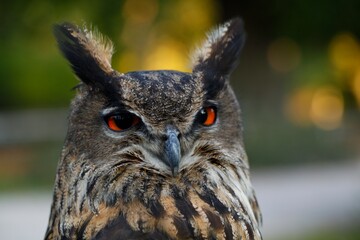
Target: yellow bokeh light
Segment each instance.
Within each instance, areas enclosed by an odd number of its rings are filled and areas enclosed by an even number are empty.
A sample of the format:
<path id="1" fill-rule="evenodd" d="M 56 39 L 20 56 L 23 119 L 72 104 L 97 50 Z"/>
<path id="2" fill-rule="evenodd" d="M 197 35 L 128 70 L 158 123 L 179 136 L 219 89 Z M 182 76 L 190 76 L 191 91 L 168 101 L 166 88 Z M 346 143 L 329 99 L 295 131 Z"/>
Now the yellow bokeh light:
<path id="1" fill-rule="evenodd" d="M 293 40 L 289 38 L 279 38 L 271 43 L 268 49 L 267 55 L 270 66 L 276 71 L 282 73 L 287 73 L 295 69 L 300 64 L 301 60 L 301 51 L 299 45 Z"/>
<path id="2" fill-rule="evenodd" d="M 337 128 L 341 125 L 344 111 L 344 101 L 341 93 L 337 88 L 325 86 L 326 87 L 314 88 L 309 88 L 307 87 L 296 90 L 288 99 L 285 106 L 285 112 L 288 119 L 295 124 L 299 126 L 306 126 L 313 124 L 319 128 L 325 130 L 332 130 Z"/>
<path id="3" fill-rule="evenodd" d="M 341 92 L 335 88 L 331 87 L 322 87 L 316 91 L 312 99 L 310 111 L 310 116 L 314 124 L 318 127 L 324 130 L 332 130 L 338 128 L 341 124 L 343 115 L 344 107 L 344 101 Z"/>
<path id="4" fill-rule="evenodd" d="M 301 126 L 307 126 L 311 124 L 311 120 L 310 118 L 309 111 L 311 104 L 314 92 L 315 91 L 311 88 L 302 88 L 297 90 L 289 96 L 286 102 L 285 109 L 285 113 L 288 119 L 295 124 Z"/>
<path id="5" fill-rule="evenodd" d="M 204 33 L 213 25 L 217 15 L 216 2 L 213 0 L 204 0 L 194 1 L 190 0 L 174 1 L 144 0 L 125 0 L 122 9 L 123 20 L 122 29 L 119 38 L 122 44 L 122 48 L 116 60 L 122 73 L 131 70 L 174 69 L 182 71 L 189 71 L 189 53 L 190 45 L 198 40 L 200 35 L 203 38 Z"/>
<path id="6" fill-rule="evenodd" d="M 195 29 L 202 28 L 206 28 L 210 27 L 213 23 L 212 19 L 216 12 L 215 9 L 215 1 L 211 0 L 199 0 L 195 1 L 191 0 L 183 0 L 177 2 L 177 5 L 173 8 L 177 13 L 178 19 L 181 25 L 187 28 L 191 28 Z"/>
<path id="7" fill-rule="evenodd" d="M 150 47 L 150 52 L 146 54 L 146 57 L 144 63 L 144 67 L 146 70 L 157 69 L 175 69 L 181 71 L 189 71 L 188 66 L 187 68 L 188 62 L 187 51 L 185 47 L 180 42 L 173 39 L 163 38 L 156 42 L 154 42 L 153 47 Z"/>
<path id="8" fill-rule="evenodd" d="M 329 48 L 329 52 L 331 60 L 335 67 L 340 70 L 352 73 L 353 71 L 357 69 L 360 64 L 360 47 L 356 39 L 349 33 L 343 33 L 335 36 L 331 42 Z"/>
<path id="9" fill-rule="evenodd" d="M 352 92 L 353 92 L 357 102 L 359 109 L 360 107 L 360 68 L 355 75 L 351 88 Z"/>

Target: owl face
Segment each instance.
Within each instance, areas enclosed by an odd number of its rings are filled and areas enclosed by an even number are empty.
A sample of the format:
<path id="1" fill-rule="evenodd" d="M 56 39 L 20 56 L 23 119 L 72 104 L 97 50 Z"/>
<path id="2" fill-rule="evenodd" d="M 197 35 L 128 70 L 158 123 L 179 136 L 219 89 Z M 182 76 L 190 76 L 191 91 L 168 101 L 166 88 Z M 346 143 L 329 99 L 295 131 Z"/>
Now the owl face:
<path id="1" fill-rule="evenodd" d="M 193 157 L 196 150 L 201 145 L 212 144 L 213 148 L 223 149 L 229 152 L 242 151 L 241 125 L 238 104 L 228 83 L 228 77 L 235 66 L 244 40 L 241 21 L 237 19 L 222 26 L 211 33 L 205 43 L 193 54 L 193 72 L 189 73 L 174 71 L 146 71 L 119 73 L 112 69 L 110 64 L 112 51 L 111 44 L 102 42 L 95 34 L 68 24 L 56 27 L 55 32 L 60 48 L 71 63 L 73 69 L 82 82 L 79 88 L 79 92 L 73 103 L 71 115 L 68 138 L 69 146 L 77 146 L 76 151 L 87 156 L 96 164 L 103 164 L 104 159 L 115 159 L 129 147 L 135 149 L 143 155 L 141 164 L 165 174 L 176 175 L 187 167 L 196 163 L 197 159 Z"/>
<path id="2" fill-rule="evenodd" d="M 104 159 L 116 158 L 116 154 L 123 152 L 129 146 L 135 148 L 145 156 L 142 163 L 148 167 L 156 169 L 164 174 L 176 174 L 187 166 L 194 163 L 195 159 L 191 158 L 197 145 L 213 142 L 220 148 L 227 149 L 232 147 L 227 139 L 236 139 L 241 134 L 235 126 L 240 125 L 236 102 L 228 85 L 215 96 L 211 97 L 207 95 L 201 77 L 194 74 L 171 71 L 149 71 L 147 72 L 132 72 L 115 76 L 110 89 L 93 89 L 86 85 L 80 86 L 79 93 L 73 104 L 73 109 L 70 118 L 71 125 L 69 131 L 73 145 L 82 145 L 77 149 L 82 153 L 88 155 L 90 159 L 95 159 L 97 164 L 102 164 Z M 222 137 L 224 141 L 218 142 Z"/>

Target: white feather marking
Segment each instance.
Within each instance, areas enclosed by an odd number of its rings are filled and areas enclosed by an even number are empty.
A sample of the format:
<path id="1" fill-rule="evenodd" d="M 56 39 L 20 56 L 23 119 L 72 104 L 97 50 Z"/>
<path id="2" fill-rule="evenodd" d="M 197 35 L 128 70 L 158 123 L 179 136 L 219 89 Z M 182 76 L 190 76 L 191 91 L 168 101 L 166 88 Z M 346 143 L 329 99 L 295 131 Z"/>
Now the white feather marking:
<path id="1" fill-rule="evenodd" d="M 143 159 L 141 160 L 152 166 L 160 172 L 166 172 L 170 174 L 171 174 L 171 170 L 169 166 L 166 165 L 163 161 L 152 154 L 145 148 L 144 148 L 140 146 L 136 146 L 135 149 L 133 146 L 129 146 L 129 147 L 124 148 L 119 151 L 118 151 L 112 156 L 120 155 L 124 153 L 130 151 L 128 150 L 134 151 L 136 150 L 142 153 L 143 155 Z M 111 134 L 106 132 L 108 131 L 104 131 L 108 134 Z"/>
<path id="2" fill-rule="evenodd" d="M 81 179 L 78 184 L 77 187 L 77 193 L 76 191 L 77 197 L 76 208 L 75 208 L 78 214 L 80 214 L 81 205 L 82 201 L 82 199 L 86 198 L 86 197 L 87 181 L 83 179 Z M 86 173 L 85 175 L 87 175 Z"/>
<path id="3" fill-rule="evenodd" d="M 145 150 L 141 152 L 144 154 L 144 160 L 148 163 L 149 163 L 161 172 L 169 172 L 167 173 L 171 174 L 171 170 L 169 166 L 166 165 L 163 161 L 156 157 L 152 154 Z"/>
<path id="4" fill-rule="evenodd" d="M 112 56 L 114 52 L 114 48 L 111 40 L 101 34 L 96 28 L 92 27 L 89 28 L 84 25 L 79 32 L 72 32 L 73 36 L 81 40 L 83 45 L 90 53 L 96 60 L 100 65 L 103 70 L 107 72 L 112 72 L 111 62 Z"/>
<path id="5" fill-rule="evenodd" d="M 179 166 L 179 171 L 188 167 L 194 163 L 198 162 L 199 158 L 197 155 L 185 154 L 187 155 L 185 155 L 180 159 Z M 194 152 L 192 151 L 194 150 L 190 151 L 190 153 Z"/>
<path id="6" fill-rule="evenodd" d="M 206 40 L 198 47 L 194 50 L 192 55 L 191 56 L 191 64 L 192 68 L 198 64 L 202 61 L 207 59 L 211 55 L 212 49 L 213 44 L 219 41 L 226 33 L 230 25 L 230 21 L 213 29 L 206 34 L 207 36 Z"/>
<path id="7" fill-rule="evenodd" d="M 107 115 L 112 112 L 116 111 L 118 108 L 119 107 L 109 107 L 111 108 L 107 108 L 103 110 L 102 109 L 102 114 L 103 116 Z"/>
<path id="8" fill-rule="evenodd" d="M 225 173 L 222 169 L 214 168 L 209 168 L 207 172 L 209 173 L 209 177 L 215 185 L 219 183 L 226 183 L 227 186 L 234 191 L 235 195 L 232 195 L 225 187 L 217 186 L 218 190 L 224 194 L 225 198 L 222 199 L 223 204 L 228 205 L 233 205 L 234 204 L 240 206 L 240 202 L 244 209 L 248 214 L 249 219 L 254 223 L 257 223 L 253 209 L 249 200 L 254 198 L 253 193 L 253 189 L 250 180 L 246 174 L 240 169 L 237 172 L 237 174 L 229 168 Z M 233 202 L 231 204 L 227 201 Z"/>

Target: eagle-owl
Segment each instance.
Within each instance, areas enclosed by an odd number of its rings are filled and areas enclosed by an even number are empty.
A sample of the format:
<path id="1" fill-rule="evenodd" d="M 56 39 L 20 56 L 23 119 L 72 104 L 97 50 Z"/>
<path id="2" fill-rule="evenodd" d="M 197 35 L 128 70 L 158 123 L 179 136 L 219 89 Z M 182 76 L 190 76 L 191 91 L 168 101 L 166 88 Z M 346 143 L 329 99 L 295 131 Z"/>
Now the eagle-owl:
<path id="1" fill-rule="evenodd" d="M 229 75 L 236 66 L 245 38 L 242 20 L 236 17 L 211 31 L 204 42 L 192 55 L 192 73 L 168 70 L 142 71 L 120 73 L 110 67 L 113 50 L 112 43 L 98 33 L 67 23 L 54 26 L 54 33 L 60 49 L 81 82 L 76 88 L 77 93 L 71 105 L 68 130 L 57 171 L 50 217 L 45 239 L 261 239 L 259 228 L 261 217 L 256 198 L 249 177 L 249 165 L 243 142 L 239 105 L 229 83 Z"/>

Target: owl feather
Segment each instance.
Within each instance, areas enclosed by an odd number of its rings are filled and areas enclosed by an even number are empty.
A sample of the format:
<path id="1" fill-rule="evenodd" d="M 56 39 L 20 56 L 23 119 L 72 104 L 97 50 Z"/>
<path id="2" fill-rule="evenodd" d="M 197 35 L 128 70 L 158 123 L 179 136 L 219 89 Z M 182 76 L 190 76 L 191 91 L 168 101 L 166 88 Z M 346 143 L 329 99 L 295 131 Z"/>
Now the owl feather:
<path id="1" fill-rule="evenodd" d="M 112 42 L 107 38 L 102 35 L 96 30 L 91 31 L 85 26 L 82 28 L 76 26 L 70 23 L 64 23 L 63 25 L 54 25 L 54 34 L 57 40 L 59 48 L 70 63 L 73 70 L 80 80 L 86 83 L 91 83 L 101 88 L 111 79 L 110 76 L 114 71 L 111 66 L 111 61 L 114 50 Z"/>
<path id="2" fill-rule="evenodd" d="M 249 165 L 243 142 L 242 131 L 241 110 L 229 82 L 229 76 L 236 66 L 244 41 L 243 23 L 238 17 L 209 32 L 207 39 L 193 55 L 192 73 L 166 70 L 120 73 L 111 68 L 112 44 L 101 35 L 68 23 L 55 26 L 54 33 L 60 49 L 81 82 L 71 106 L 67 135 L 58 165 L 50 216 L 45 239 L 257 239 L 262 239 L 260 232 L 261 216 L 257 201 L 250 180 Z"/>

